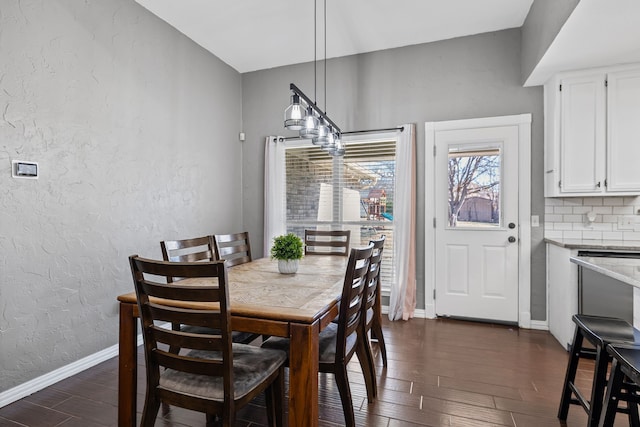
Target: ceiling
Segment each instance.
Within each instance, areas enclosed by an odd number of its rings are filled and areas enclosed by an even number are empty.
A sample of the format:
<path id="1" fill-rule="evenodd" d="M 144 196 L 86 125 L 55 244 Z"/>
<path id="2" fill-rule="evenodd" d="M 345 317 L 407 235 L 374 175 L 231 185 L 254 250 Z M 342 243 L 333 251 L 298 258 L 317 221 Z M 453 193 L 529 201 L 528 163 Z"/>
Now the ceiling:
<path id="1" fill-rule="evenodd" d="M 314 61 L 314 8 L 312 0 L 135 0 L 142 5 L 241 73 L 287 65 Z M 343 56 L 441 40 L 522 26 L 533 0 L 327 0 L 327 35 L 326 48 L 328 58 Z M 317 0 L 317 59 L 323 59 L 324 53 L 323 0 Z"/>
<path id="2" fill-rule="evenodd" d="M 241 73 L 311 61 L 324 58 L 323 0 L 317 0 L 317 50 L 314 54 L 314 9 L 312 0 L 135 0 Z M 534 0 L 327 0 L 327 27 L 326 54 L 330 58 L 418 44 L 522 26 Z M 640 61 L 640 0 L 581 0 L 527 80 L 525 86 L 543 85 L 551 75 L 560 71 Z"/>
<path id="3" fill-rule="evenodd" d="M 640 62 L 640 1 L 634 0 L 581 0 L 565 23 L 553 42 L 526 81 L 525 86 L 542 85 L 554 74 L 559 71 L 581 69 L 602 66 L 635 62 Z"/>

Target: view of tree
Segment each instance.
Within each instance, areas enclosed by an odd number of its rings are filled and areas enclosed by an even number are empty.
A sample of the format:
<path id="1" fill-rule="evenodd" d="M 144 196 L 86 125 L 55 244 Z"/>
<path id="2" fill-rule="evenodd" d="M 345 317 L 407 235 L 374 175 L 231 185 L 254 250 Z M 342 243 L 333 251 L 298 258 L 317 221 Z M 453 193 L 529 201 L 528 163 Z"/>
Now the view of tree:
<path id="1" fill-rule="evenodd" d="M 498 209 L 499 203 L 499 177 L 500 155 L 462 155 L 449 157 L 448 179 L 449 185 L 449 226 L 454 227 L 457 225 L 458 217 L 460 210 L 463 206 L 466 199 L 471 196 L 478 195 L 482 195 L 488 198 L 492 201 L 492 208 Z"/>

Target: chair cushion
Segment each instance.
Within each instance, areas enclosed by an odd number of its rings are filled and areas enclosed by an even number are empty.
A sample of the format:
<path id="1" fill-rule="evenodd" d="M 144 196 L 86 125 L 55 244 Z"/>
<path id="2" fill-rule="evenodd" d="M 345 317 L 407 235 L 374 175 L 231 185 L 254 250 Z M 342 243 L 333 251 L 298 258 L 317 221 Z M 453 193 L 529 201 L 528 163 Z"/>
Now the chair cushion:
<path id="1" fill-rule="evenodd" d="M 278 350 L 268 349 L 242 344 L 234 343 L 232 346 L 233 350 L 234 394 L 235 399 L 242 398 L 280 367 L 286 361 L 286 353 Z M 171 369 L 167 369 L 161 373 L 160 386 L 166 389 L 182 393 L 194 395 L 218 401 L 223 401 L 224 395 L 222 377 L 213 377 L 182 372 Z M 186 354 L 187 356 L 211 359 L 221 359 L 221 352 L 214 351 L 192 350 Z"/>
<path id="2" fill-rule="evenodd" d="M 334 363 L 336 356 L 336 348 L 338 325 L 334 323 L 330 323 L 319 335 L 319 363 Z M 277 337 L 273 336 L 266 340 L 262 345 L 263 348 L 277 349 L 289 352 L 289 344 L 290 340 L 287 338 Z M 357 334 L 353 334 L 347 338 L 346 353 L 350 352 L 356 344 Z"/>

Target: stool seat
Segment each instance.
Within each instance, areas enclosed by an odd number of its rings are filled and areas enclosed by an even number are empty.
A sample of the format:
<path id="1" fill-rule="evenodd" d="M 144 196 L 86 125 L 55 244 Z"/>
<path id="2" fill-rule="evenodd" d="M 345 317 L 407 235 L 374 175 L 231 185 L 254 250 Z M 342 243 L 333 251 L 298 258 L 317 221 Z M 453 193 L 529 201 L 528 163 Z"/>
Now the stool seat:
<path id="1" fill-rule="evenodd" d="M 640 331 L 624 320 L 617 318 L 576 314 L 571 318 L 576 325 L 574 338 L 571 348 L 558 416 L 559 420 L 566 421 L 570 404 L 577 404 L 582 406 L 588 415 L 588 427 L 597 427 L 602 411 L 605 388 L 607 381 L 607 371 L 611 357 L 606 351 L 608 344 L 634 344 L 640 346 Z M 575 379 L 580 358 L 595 359 L 595 364 L 592 385 L 591 395 L 588 400 L 576 386 Z M 583 347 L 585 339 L 596 348 Z"/>
<path id="2" fill-rule="evenodd" d="M 640 346 L 635 345 L 615 344 L 611 344 L 607 346 L 607 352 L 612 358 L 612 363 L 611 372 L 607 387 L 607 391 L 604 402 L 605 408 L 601 416 L 599 426 L 610 426 L 614 424 L 616 412 L 626 412 L 629 416 L 629 425 L 635 427 L 640 426 L 637 405 L 640 401 L 640 397 L 637 393 L 640 385 Z M 627 411 L 618 409 L 618 404 L 620 400 L 627 402 Z"/>
<path id="3" fill-rule="evenodd" d="M 605 348 L 608 343 L 640 343 L 640 331 L 624 320 L 616 318 L 576 314 L 572 319 L 578 328 L 582 329 L 584 336 L 589 342 L 595 346 L 599 345 Z"/>

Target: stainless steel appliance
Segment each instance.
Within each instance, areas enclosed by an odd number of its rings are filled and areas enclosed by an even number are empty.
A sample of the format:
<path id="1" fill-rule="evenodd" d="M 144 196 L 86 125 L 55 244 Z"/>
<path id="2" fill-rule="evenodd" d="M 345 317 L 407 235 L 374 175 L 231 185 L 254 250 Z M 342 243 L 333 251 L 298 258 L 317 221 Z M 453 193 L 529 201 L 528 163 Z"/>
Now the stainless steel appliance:
<path id="1" fill-rule="evenodd" d="M 612 278 L 591 270 L 579 267 L 578 272 L 578 313 L 621 318 L 633 325 L 633 287 Z M 640 258 L 640 253 L 632 252 L 588 251 L 578 251 L 578 257 L 604 257 L 627 258 Z"/>

